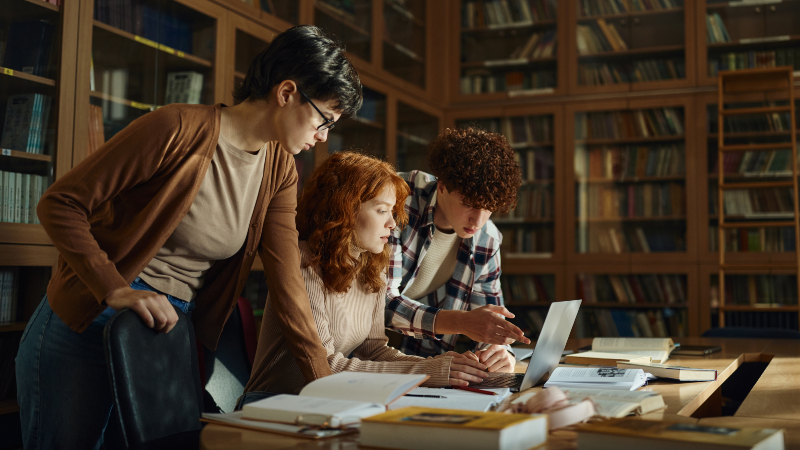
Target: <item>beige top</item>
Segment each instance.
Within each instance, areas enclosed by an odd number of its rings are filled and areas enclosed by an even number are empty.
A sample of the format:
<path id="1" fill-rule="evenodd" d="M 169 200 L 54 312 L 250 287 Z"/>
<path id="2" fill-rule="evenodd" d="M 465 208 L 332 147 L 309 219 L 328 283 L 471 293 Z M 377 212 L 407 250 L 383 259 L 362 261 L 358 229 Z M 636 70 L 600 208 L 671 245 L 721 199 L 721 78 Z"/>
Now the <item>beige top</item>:
<path id="1" fill-rule="evenodd" d="M 235 147 L 220 135 L 211 163 L 188 213 L 140 275 L 145 282 L 158 290 L 186 301 L 192 301 L 203 284 L 205 274 L 215 261 L 229 258 L 238 252 L 244 244 L 262 179 L 266 152 L 263 148 L 254 154 Z"/>
<path id="2" fill-rule="evenodd" d="M 439 387 L 449 385 L 449 371 L 452 357 L 444 356 L 425 358 L 407 355 L 387 346 L 388 339 L 384 331 L 385 289 L 375 293 L 369 293 L 363 284 L 355 280 L 346 294 L 338 294 L 327 291 L 318 272 L 318 265 L 301 269 L 319 334 L 332 372 L 337 373 L 342 371 L 428 374 L 431 378 L 422 386 Z M 298 394 L 305 382 L 277 324 L 277 320 L 268 297 L 258 343 L 259 350 L 252 374 L 244 392 L 265 391 Z M 303 264 L 310 259 L 307 242 L 301 241 L 299 245 Z M 275 355 L 271 360 L 262 355 Z"/>
<path id="3" fill-rule="evenodd" d="M 446 283 L 452 276 L 457 263 L 457 253 L 461 240 L 455 232 L 449 233 L 442 232 L 434 227 L 433 235 L 428 249 L 423 258 L 414 281 L 407 288 L 402 294 L 410 299 L 417 300 L 423 298 Z"/>

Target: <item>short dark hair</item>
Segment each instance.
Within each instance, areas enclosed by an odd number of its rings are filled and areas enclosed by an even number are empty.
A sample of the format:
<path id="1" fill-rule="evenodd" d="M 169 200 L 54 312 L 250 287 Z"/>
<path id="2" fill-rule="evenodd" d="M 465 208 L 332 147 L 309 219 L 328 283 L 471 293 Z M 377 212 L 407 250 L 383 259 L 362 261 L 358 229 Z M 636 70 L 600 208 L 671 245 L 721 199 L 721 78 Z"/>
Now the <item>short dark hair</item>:
<path id="1" fill-rule="evenodd" d="M 244 81 L 234 89 L 233 96 L 237 103 L 250 99 L 266 99 L 273 87 L 286 80 L 293 80 L 304 93 L 314 100 L 335 101 L 334 108 L 345 118 L 354 115 L 362 106 L 362 86 L 357 72 L 345 55 L 345 49 L 342 44 L 327 36 L 320 28 L 310 25 L 300 25 L 291 28 L 276 36 L 269 46 L 252 61 Z"/>
<path id="2" fill-rule="evenodd" d="M 494 212 L 505 212 L 516 205 L 517 194 L 521 184 L 521 169 L 515 158 L 514 152 L 504 135 L 488 132 L 478 128 L 468 128 L 446 129 L 429 145 L 428 161 L 433 175 L 444 184 L 448 191 L 457 191 L 463 196 L 465 205 Z"/>

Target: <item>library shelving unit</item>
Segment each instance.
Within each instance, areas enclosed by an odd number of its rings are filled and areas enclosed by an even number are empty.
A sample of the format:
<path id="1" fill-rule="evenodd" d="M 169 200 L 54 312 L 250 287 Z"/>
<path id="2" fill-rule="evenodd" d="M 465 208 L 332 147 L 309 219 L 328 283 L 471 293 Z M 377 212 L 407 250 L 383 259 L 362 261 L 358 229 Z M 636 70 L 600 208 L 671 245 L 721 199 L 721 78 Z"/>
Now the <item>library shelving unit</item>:
<path id="1" fill-rule="evenodd" d="M 423 89 L 426 87 L 426 40 L 427 0 L 383 0 L 384 33 L 383 37 L 382 64 L 384 70 Z"/>
<path id="2" fill-rule="evenodd" d="M 644 2 L 621 2 L 613 0 L 573 0 L 569 11 L 571 30 L 569 50 L 570 72 L 570 92 L 576 94 L 668 89 L 693 85 L 695 78 L 695 31 L 692 21 L 693 15 L 684 8 L 684 0 L 655 0 Z"/>
<path id="3" fill-rule="evenodd" d="M 449 87 L 451 96 L 455 101 L 500 100 L 516 97 L 538 96 L 565 92 L 565 74 L 563 63 L 566 59 L 564 21 L 567 1 L 549 0 L 511 0 L 504 2 L 489 0 L 462 0 L 458 2 L 459 13 L 452 13 L 451 28 L 460 32 L 451 34 L 452 48 L 456 49 L 449 58 L 450 67 L 458 68 L 452 74 Z"/>
<path id="4" fill-rule="evenodd" d="M 355 150 L 384 159 L 387 158 L 387 112 L 387 95 L 364 86 L 363 91 L 363 105 L 356 115 L 348 119 L 338 121 L 335 127 L 328 132 L 327 147 L 329 154 L 341 150 Z M 393 162 L 390 157 L 389 162 Z"/>
<path id="5" fill-rule="evenodd" d="M 226 69 L 223 63 L 223 53 L 217 49 L 224 44 L 224 30 L 218 24 L 226 10 L 208 1 L 168 1 L 157 3 L 135 2 L 129 9 L 109 0 L 95 0 L 92 9 L 82 7 L 83 23 L 92 24 L 80 35 L 78 61 L 89 60 L 89 64 L 79 64 L 78 77 L 86 79 L 88 83 L 76 83 L 76 129 L 88 131 L 75 135 L 74 152 L 76 163 L 137 118 L 165 104 L 180 103 L 213 104 L 224 99 L 224 93 L 231 88 L 224 82 Z"/>
<path id="6" fill-rule="evenodd" d="M 722 70 L 736 70 L 752 68 L 774 67 L 787 65 L 793 66 L 794 70 L 800 70 L 800 51 L 798 45 L 800 35 L 800 2 L 792 0 L 761 2 L 733 2 L 717 0 L 696 1 L 696 24 L 698 39 L 698 84 L 703 85 L 715 85 L 718 72 Z"/>
<path id="7" fill-rule="evenodd" d="M 373 0 L 314 0 L 314 16 L 313 23 L 334 35 L 344 43 L 349 53 L 358 57 L 367 62 L 371 62 L 373 57 Z"/>
<path id="8" fill-rule="evenodd" d="M 567 267 L 567 298 L 579 298 L 583 300 L 575 331 L 576 337 L 611 336 L 634 337 L 660 337 L 673 336 L 678 337 L 699 334 L 699 324 L 697 320 L 697 302 L 693 300 L 697 287 L 697 277 L 696 266 L 681 264 L 651 265 L 634 267 L 610 264 L 604 265 L 591 264 L 583 265 L 578 264 Z"/>
<path id="9" fill-rule="evenodd" d="M 75 57 L 74 45 L 78 34 L 77 22 L 72 20 L 80 12 L 78 3 L 61 6 L 40 0 L 4 1 L 0 5 L 0 88 L 0 189 L 4 193 L 0 198 L 0 434 L 13 446 L 19 432 L 13 432 L 14 420 L 9 419 L 19 410 L 16 400 L 14 361 L 22 332 L 45 293 L 46 287 L 58 255 L 37 219 L 35 211 L 40 194 L 58 177 L 70 169 L 72 155 L 70 151 L 72 135 L 71 108 L 75 93 L 70 88 L 75 82 L 74 67 L 69 61 Z"/>
<path id="10" fill-rule="evenodd" d="M 717 146 L 717 216 L 719 264 L 717 281 L 718 303 L 718 326 L 733 325 L 784 327 L 797 328 L 800 315 L 797 297 L 800 268 L 800 255 L 795 248 L 800 234 L 798 203 L 797 154 L 795 103 L 793 67 L 784 67 L 719 71 L 717 113 Z M 726 258 L 728 245 L 748 250 L 782 250 L 794 258 L 789 261 L 731 261 Z M 747 139 L 743 143 L 739 131 L 755 123 L 769 124 L 776 128 L 789 130 L 788 134 L 770 135 L 768 140 Z M 736 103 L 736 96 L 751 93 L 765 95 L 766 103 Z M 792 240 L 790 249 L 784 244 Z"/>
<path id="11" fill-rule="evenodd" d="M 573 168 L 566 179 L 566 198 L 575 202 L 573 207 L 567 208 L 567 256 L 569 260 L 589 263 L 654 264 L 692 260 L 696 257 L 695 195 L 694 158 L 694 127 L 686 125 L 694 122 L 692 98 L 688 96 L 672 96 L 660 99 L 616 100 L 567 106 L 566 113 L 567 168 Z"/>
<path id="12" fill-rule="evenodd" d="M 396 131 L 396 166 L 401 173 L 413 170 L 419 170 L 430 173 L 427 157 L 428 144 L 440 133 L 441 117 L 434 112 L 420 110 L 419 105 L 413 106 L 402 101 L 396 101 L 397 110 Z"/>

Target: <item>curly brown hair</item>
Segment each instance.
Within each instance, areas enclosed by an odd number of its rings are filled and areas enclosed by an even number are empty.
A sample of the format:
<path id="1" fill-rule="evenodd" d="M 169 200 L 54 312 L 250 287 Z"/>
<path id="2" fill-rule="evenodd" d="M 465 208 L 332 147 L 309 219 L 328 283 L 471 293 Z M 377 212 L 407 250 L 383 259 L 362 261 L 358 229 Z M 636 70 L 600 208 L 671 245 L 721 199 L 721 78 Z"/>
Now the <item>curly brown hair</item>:
<path id="1" fill-rule="evenodd" d="M 384 273 L 389 263 L 389 245 L 379 254 L 364 252 L 358 260 L 351 253 L 351 246 L 356 244 L 355 224 L 357 215 L 362 204 L 378 196 L 387 185 L 395 188 L 396 202 L 392 210 L 398 227 L 403 227 L 407 221 L 404 205 L 406 198 L 410 193 L 410 189 L 391 164 L 373 157 L 353 152 L 339 152 L 332 155 L 316 169 L 309 178 L 298 203 L 296 222 L 300 240 L 306 240 L 313 256 L 308 265 L 319 265 L 321 278 L 326 289 L 339 293 L 347 292 L 356 276 L 373 293 L 386 288 Z"/>
<path id="2" fill-rule="evenodd" d="M 521 169 L 515 158 L 515 154 L 504 135 L 488 132 L 479 128 L 468 127 L 453 129 L 445 129 L 429 146 L 428 162 L 432 173 L 439 181 L 443 182 L 448 191 L 457 191 L 463 196 L 465 205 L 494 212 L 504 213 L 516 205 L 517 193 L 521 185 Z"/>

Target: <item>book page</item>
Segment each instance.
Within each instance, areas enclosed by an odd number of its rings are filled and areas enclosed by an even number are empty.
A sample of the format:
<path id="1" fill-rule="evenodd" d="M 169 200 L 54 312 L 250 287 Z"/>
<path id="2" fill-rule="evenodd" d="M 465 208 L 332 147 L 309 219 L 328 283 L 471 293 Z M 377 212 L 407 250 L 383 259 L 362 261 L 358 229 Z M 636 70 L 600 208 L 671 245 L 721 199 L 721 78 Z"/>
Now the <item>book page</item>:
<path id="1" fill-rule="evenodd" d="M 303 396 L 350 400 L 375 403 L 386 405 L 420 384 L 429 378 L 429 375 L 406 374 L 394 374 L 355 372 L 341 372 L 333 375 L 315 380 L 304 387 L 299 395 Z"/>
<path id="2" fill-rule="evenodd" d="M 586 382 L 593 383 L 619 383 L 629 384 L 635 382 L 638 375 L 643 377 L 643 371 L 639 369 L 594 368 L 559 367 L 555 369 L 548 382 L 553 383 L 561 382 L 578 383 Z"/>
<path id="3" fill-rule="evenodd" d="M 594 338 L 592 344 L 592 351 L 601 351 L 623 353 L 629 353 L 628 350 L 661 351 L 667 351 L 675 345 L 672 340 L 668 338 Z"/>

